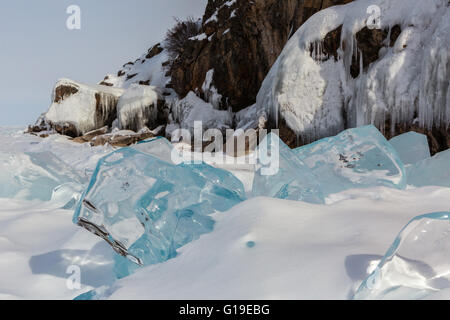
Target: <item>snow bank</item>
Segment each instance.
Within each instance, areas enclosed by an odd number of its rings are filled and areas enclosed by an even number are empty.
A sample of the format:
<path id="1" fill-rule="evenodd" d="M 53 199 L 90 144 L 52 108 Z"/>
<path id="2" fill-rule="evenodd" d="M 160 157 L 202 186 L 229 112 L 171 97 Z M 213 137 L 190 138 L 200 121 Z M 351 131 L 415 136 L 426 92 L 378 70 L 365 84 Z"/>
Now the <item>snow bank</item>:
<path id="1" fill-rule="evenodd" d="M 422 127 L 446 126 L 450 124 L 449 56 L 450 48 L 450 10 L 447 0 L 412 1 L 408 0 L 359 0 L 346 5 L 332 7 L 315 14 L 302 26 L 290 40 L 267 76 L 257 97 L 258 108 L 267 111 L 276 123 L 279 116 L 284 119 L 289 127 L 306 140 L 312 140 L 336 134 L 345 128 L 371 124 L 383 129 L 386 120 L 390 119 L 392 131 L 395 123 L 411 123 L 416 120 Z M 378 6 L 380 10 L 380 29 L 389 31 L 388 40 L 394 26 L 400 26 L 402 31 L 392 48 L 388 44 L 379 51 L 379 59 L 362 72 L 354 80 L 350 75 L 350 69 L 353 61 L 362 55 L 356 44 L 356 34 L 366 26 L 370 15 L 367 10 L 371 6 Z M 326 35 L 342 26 L 340 47 L 337 53 L 337 60 L 323 56 L 323 42 Z"/>

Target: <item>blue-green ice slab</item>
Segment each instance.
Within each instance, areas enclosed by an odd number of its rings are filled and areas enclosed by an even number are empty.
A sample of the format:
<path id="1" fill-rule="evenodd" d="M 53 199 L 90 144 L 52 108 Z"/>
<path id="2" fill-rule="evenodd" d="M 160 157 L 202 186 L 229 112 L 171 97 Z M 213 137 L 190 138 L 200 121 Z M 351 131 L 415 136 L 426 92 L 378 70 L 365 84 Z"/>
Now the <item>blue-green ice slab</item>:
<path id="1" fill-rule="evenodd" d="M 406 174 L 404 166 L 396 150 L 373 125 L 347 130 L 334 137 L 327 138 L 294 150 L 295 154 L 308 166 L 315 175 L 322 188 L 325 195 L 339 192 L 348 189 L 384 186 L 400 189 L 406 188 Z"/>

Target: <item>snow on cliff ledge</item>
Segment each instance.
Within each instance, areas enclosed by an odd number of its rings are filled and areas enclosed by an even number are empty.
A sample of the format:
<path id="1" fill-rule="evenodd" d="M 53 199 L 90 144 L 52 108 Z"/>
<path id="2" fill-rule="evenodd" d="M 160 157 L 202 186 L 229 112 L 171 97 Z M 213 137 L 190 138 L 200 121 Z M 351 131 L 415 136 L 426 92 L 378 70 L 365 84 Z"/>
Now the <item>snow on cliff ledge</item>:
<path id="1" fill-rule="evenodd" d="M 310 18 L 296 33 L 290 40 L 267 76 L 258 95 L 257 102 L 259 110 L 267 110 L 274 121 L 278 122 L 280 116 L 298 135 L 311 139 L 332 135 L 346 128 L 369 124 L 382 128 L 386 120 L 391 120 L 391 130 L 394 123 L 417 123 L 423 127 L 430 128 L 434 126 L 447 127 L 450 123 L 450 92 L 449 88 L 450 70 L 450 10 L 448 0 L 358 0 L 346 5 L 333 7 L 322 11 Z M 356 34 L 365 27 L 370 16 L 369 7 L 376 5 L 380 10 L 381 30 L 389 30 L 389 36 L 394 26 L 401 26 L 401 33 L 391 47 L 387 45 L 380 50 L 378 59 L 354 79 L 349 75 L 352 62 L 362 56 L 357 46 Z M 323 44 L 326 35 L 342 26 L 337 59 L 324 59 L 311 52 L 311 45 Z M 316 51 L 321 54 L 322 48 Z"/>

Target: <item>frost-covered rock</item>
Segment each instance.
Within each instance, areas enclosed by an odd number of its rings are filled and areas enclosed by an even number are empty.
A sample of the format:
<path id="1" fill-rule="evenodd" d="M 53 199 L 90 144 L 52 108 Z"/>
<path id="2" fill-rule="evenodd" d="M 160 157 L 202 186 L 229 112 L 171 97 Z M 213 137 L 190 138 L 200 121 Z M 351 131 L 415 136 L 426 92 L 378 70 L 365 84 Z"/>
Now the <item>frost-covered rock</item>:
<path id="1" fill-rule="evenodd" d="M 202 86 L 202 90 L 204 94 L 205 100 L 209 103 L 213 105 L 215 109 L 220 109 L 221 104 L 222 100 L 222 95 L 219 94 L 217 89 L 213 84 L 214 69 L 210 69 L 206 74 L 205 80 Z"/>
<path id="2" fill-rule="evenodd" d="M 400 158 L 405 165 L 414 164 L 423 160 L 430 158 L 430 152 L 427 138 L 425 135 L 414 132 L 409 132 L 398 136 L 394 138 L 389 141 L 390 143 L 398 153 Z"/>
<path id="3" fill-rule="evenodd" d="M 159 124 L 164 122 L 164 110 L 163 112 L 164 103 L 160 91 L 157 87 L 132 84 L 129 88 L 119 99 L 117 109 L 118 122 L 119 128 L 132 130 L 137 132 L 138 131 L 145 127 L 155 128 Z"/>
<path id="4" fill-rule="evenodd" d="M 166 85 L 171 79 L 165 75 L 167 71 L 164 65 L 169 59 L 168 52 L 159 44 L 157 44 L 149 49 L 148 52 L 143 55 L 134 62 L 128 62 L 123 67 L 116 75 L 108 74 L 102 82 L 103 85 L 127 89 L 134 84 L 148 85 L 160 88 L 165 88 Z"/>
<path id="5" fill-rule="evenodd" d="M 78 205 L 74 217 L 74 222 L 106 240 L 118 254 L 129 259 L 117 257 L 116 272 L 119 277 L 128 275 L 134 267 L 129 260 L 139 265 L 147 265 L 164 261 L 175 256 L 178 248 L 213 229 L 214 222 L 209 215 L 218 210 L 223 212 L 245 199 L 243 184 L 229 172 L 211 167 L 205 164 L 193 165 L 182 164 L 178 165 L 165 161 L 170 157 L 168 143 L 160 143 L 162 138 L 137 145 L 136 148 L 123 148 L 110 154 L 99 161 L 89 186 Z M 151 151 L 154 145 L 156 152 L 167 151 L 163 159 L 154 157 Z"/>
<path id="6" fill-rule="evenodd" d="M 213 0 L 207 2 L 205 13 L 203 17 L 200 33 L 187 42 L 179 56 L 175 58 L 170 68 L 171 82 L 175 91 L 183 98 L 191 91 L 199 90 L 201 97 L 210 102 L 208 97 L 212 92 L 222 109 L 232 108 L 233 112 L 237 112 L 255 103 L 258 91 L 265 77 L 291 35 L 310 17 L 315 13 L 327 7 L 348 2 L 353 0 L 255 0 L 251 1 Z M 213 84 L 214 90 L 203 89 L 205 83 Z"/>
<path id="7" fill-rule="evenodd" d="M 53 93 L 52 104 L 44 117 L 45 122 L 49 123 L 51 127 L 60 133 L 72 136 L 79 136 L 93 130 L 101 128 L 105 126 L 111 126 L 117 115 L 117 103 L 119 98 L 125 90 L 97 85 L 89 85 L 83 84 L 67 79 L 62 79 L 56 83 Z"/>
<path id="8" fill-rule="evenodd" d="M 295 149 L 294 153 L 312 170 L 326 195 L 339 192 L 348 189 L 381 186 L 386 186 L 403 190 L 406 186 L 406 172 L 403 164 L 395 150 L 378 130 L 374 126 L 370 125 L 354 129 L 349 129 L 334 137 L 326 138 L 306 146 Z"/>
<path id="9" fill-rule="evenodd" d="M 308 167 L 289 147 L 285 145 L 277 135 L 270 132 L 260 144 L 256 150 L 258 157 L 258 169 L 254 176 L 252 195 L 309 202 L 314 203 L 324 203 L 322 188 L 318 182 L 318 179 Z"/>
<path id="10" fill-rule="evenodd" d="M 411 166 L 407 168 L 408 184 L 414 186 L 418 187 L 427 186 L 437 186 L 450 187 L 450 149 L 437 154 L 431 158 L 426 159 Z"/>
<path id="11" fill-rule="evenodd" d="M 195 122 L 201 122 L 204 131 L 211 128 L 224 131 L 227 129 L 232 128 L 233 124 L 233 114 L 227 111 L 216 110 L 212 104 L 208 103 L 201 99 L 193 92 L 189 92 L 189 94 L 183 99 L 177 102 L 174 112 L 176 118 L 182 129 L 187 129 L 193 132 Z"/>
<path id="12" fill-rule="evenodd" d="M 415 300 L 439 296 L 439 292 L 450 291 L 450 261 L 448 254 L 450 247 L 450 212 L 439 212 L 416 217 L 406 226 L 402 230 L 379 264 L 371 274 L 362 284 L 355 295 L 355 299 L 364 299 Z"/>
<path id="13" fill-rule="evenodd" d="M 447 0 L 412 1 L 408 0 L 358 0 L 346 5 L 328 8 L 314 15 L 293 35 L 266 78 L 258 94 L 257 107 L 267 111 L 271 119 L 277 122 L 282 118 L 291 129 L 305 140 L 312 140 L 336 134 L 343 129 L 372 124 L 383 130 L 387 122 L 392 134 L 396 125 L 417 123 L 423 128 L 430 130 L 434 127 L 447 128 L 450 123 L 449 65 L 450 49 L 450 8 Z M 376 19 L 378 10 L 380 19 L 373 24 L 373 14 Z"/>

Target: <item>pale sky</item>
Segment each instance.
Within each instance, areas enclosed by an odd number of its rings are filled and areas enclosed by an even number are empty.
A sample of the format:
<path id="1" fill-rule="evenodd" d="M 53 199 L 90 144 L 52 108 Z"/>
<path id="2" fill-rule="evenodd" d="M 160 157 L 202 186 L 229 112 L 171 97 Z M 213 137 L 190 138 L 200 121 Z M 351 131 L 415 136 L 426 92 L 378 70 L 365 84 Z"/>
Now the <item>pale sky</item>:
<path id="1" fill-rule="evenodd" d="M 39 114 L 46 111 L 50 104 L 52 87 L 58 79 L 63 77 L 86 83 L 99 83 L 107 73 L 116 73 L 126 62 L 135 60 L 154 44 L 162 40 L 168 28 L 173 25 L 173 17 L 202 16 L 207 0 L 30 0 L 0 0 L 0 125 L 25 125 L 34 123 Z M 66 11 L 70 5 L 78 5 L 81 9 L 81 30 L 68 30 L 65 24 L 69 16 Z"/>

